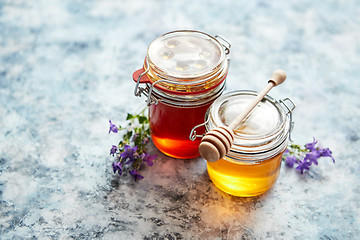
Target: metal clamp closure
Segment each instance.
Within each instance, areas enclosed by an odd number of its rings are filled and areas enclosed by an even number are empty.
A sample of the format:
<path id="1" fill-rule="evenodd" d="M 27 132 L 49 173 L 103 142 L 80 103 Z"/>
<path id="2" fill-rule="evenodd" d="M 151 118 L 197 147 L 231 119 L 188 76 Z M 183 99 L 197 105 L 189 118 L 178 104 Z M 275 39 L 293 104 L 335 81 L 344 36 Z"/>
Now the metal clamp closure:
<path id="1" fill-rule="evenodd" d="M 209 119 L 208 118 L 205 122 L 195 126 L 196 127 L 193 127 L 190 133 L 189 138 L 192 142 L 193 141 L 197 138 L 199 137 L 201 138 L 205 136 L 205 133 L 201 134 L 202 135 L 197 135 L 196 129 L 200 127 L 204 126 L 208 123 Z"/>
<path id="2" fill-rule="evenodd" d="M 149 67 L 147 66 L 149 66 L 147 58 L 146 58 L 145 62 L 146 66 L 146 70 L 139 75 L 137 80 L 135 88 L 134 93 L 135 96 L 139 96 L 140 98 L 142 91 L 143 93 L 145 89 L 140 87 L 139 86 L 141 79 L 144 75 L 148 73 L 149 69 Z"/>
<path id="3" fill-rule="evenodd" d="M 225 53 L 227 56 L 230 52 L 231 45 L 230 41 L 223 37 L 224 36 L 219 35 L 215 35 L 214 38 L 218 40 L 220 43 L 225 49 Z"/>
<path id="4" fill-rule="evenodd" d="M 161 100 L 162 99 L 158 99 L 153 96 L 153 90 L 156 84 L 159 84 L 164 82 L 170 84 L 175 84 L 177 83 L 168 79 L 164 79 L 164 78 L 151 83 L 152 82 L 148 81 L 142 82 L 147 84 L 147 88 L 143 88 L 139 86 L 142 77 L 149 72 L 149 63 L 147 58 L 146 58 L 144 67 L 145 71 L 140 74 L 137 79 L 135 88 L 134 93 L 135 96 L 139 96 L 140 97 L 142 93 L 146 96 L 147 96 L 147 101 L 146 99 L 147 106 L 154 105 L 152 104 L 157 105 Z M 189 85 L 194 84 L 190 82 L 188 83 L 183 83 L 183 85 Z"/>
<path id="5" fill-rule="evenodd" d="M 292 119 L 292 113 L 296 106 L 294 102 L 289 98 L 284 98 L 286 99 L 280 100 L 278 101 L 288 110 L 287 114 L 289 117 L 290 121 L 289 136 L 289 140 L 292 141 L 291 134 L 293 130 L 294 126 L 294 123 Z M 286 102 L 290 103 L 291 104 L 290 108 L 289 106 Z"/>
<path id="6" fill-rule="evenodd" d="M 141 78 L 149 72 L 149 65 L 147 57 L 145 60 L 145 71 L 140 74 L 137 79 L 135 88 L 134 93 L 135 96 L 141 97 L 142 92 L 146 97 L 147 95 L 147 101 L 146 99 L 147 106 L 149 106 L 153 104 L 157 105 L 159 101 L 159 100 L 152 96 L 152 90 L 155 85 L 159 82 L 162 82 L 162 80 L 157 81 L 151 84 L 151 88 L 150 86 L 149 89 L 140 87 L 139 85 L 141 82 Z"/>

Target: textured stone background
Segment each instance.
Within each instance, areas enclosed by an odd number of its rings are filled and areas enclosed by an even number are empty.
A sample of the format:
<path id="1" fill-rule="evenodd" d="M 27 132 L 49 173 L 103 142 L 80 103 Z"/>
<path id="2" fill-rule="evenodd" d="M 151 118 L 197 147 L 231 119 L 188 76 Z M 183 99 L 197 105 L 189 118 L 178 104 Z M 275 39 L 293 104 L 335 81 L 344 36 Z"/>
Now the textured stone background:
<path id="1" fill-rule="evenodd" d="M 0 2 L 0 239 L 274 239 L 360 239 L 360 165 L 359 161 L 360 111 L 359 93 L 360 89 L 360 2 L 352 1 L 217 1 L 162 1 L 58 0 L 16 1 L 4 0 Z M 221 34 L 232 42 L 230 71 L 228 77 L 227 91 L 238 89 L 260 89 L 275 68 L 284 68 L 288 74 L 288 80 L 282 87 L 274 89 L 270 95 L 278 100 L 289 96 L 297 104 L 293 137 L 296 143 L 303 144 L 312 140 L 313 136 L 332 149 L 336 160 L 335 166 L 330 159 L 322 159 L 319 166 L 303 175 L 283 166 L 277 184 L 264 195 L 252 198 L 235 198 L 221 192 L 213 186 L 206 172 L 206 164 L 202 158 L 183 161 L 165 157 L 152 146 L 149 151 L 160 156 L 154 166 L 144 171 L 145 180 L 135 184 L 129 176 L 119 178 L 112 174 L 109 148 L 119 141 L 119 135 L 108 135 L 108 119 L 120 124 L 124 120 L 127 112 L 136 112 L 145 105 L 144 100 L 133 96 L 132 72 L 141 67 L 149 42 L 157 36 L 176 29 L 196 29 L 213 35 Z"/>

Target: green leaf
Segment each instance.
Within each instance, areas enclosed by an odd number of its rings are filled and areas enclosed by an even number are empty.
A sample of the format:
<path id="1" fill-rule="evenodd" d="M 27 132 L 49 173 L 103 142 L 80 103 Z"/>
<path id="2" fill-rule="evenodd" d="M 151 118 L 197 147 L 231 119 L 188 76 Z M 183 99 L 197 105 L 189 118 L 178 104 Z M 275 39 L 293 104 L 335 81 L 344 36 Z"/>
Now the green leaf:
<path id="1" fill-rule="evenodd" d="M 124 137 L 124 141 L 128 142 L 132 135 L 133 134 L 132 131 L 127 132 L 126 135 L 125 133 L 123 139 Z"/>
<path id="2" fill-rule="evenodd" d="M 134 118 L 134 116 L 132 114 L 128 113 L 127 116 L 126 120 L 130 120 Z"/>
<path id="3" fill-rule="evenodd" d="M 139 116 L 138 119 L 140 124 L 146 123 L 147 121 L 148 120 L 146 116 Z"/>

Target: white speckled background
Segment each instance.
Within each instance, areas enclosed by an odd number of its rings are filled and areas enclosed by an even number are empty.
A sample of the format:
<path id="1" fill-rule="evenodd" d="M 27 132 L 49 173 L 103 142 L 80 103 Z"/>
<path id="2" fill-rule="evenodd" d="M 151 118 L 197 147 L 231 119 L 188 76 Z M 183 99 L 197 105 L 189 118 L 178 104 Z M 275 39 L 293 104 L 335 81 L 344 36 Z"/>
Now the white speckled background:
<path id="1" fill-rule="evenodd" d="M 356 1 L 229 1 L 161 1 L 59 0 L 16 1 L 0 0 L 0 239 L 331 239 L 360 239 L 360 164 L 359 160 L 360 118 L 360 3 Z M 236 198 L 221 192 L 213 186 L 206 172 L 206 163 L 200 158 L 184 161 L 165 157 L 152 146 L 149 151 L 160 156 L 155 164 L 144 172 L 145 179 L 135 184 L 129 175 L 121 178 L 112 173 L 110 151 L 111 145 L 119 141 L 118 135 L 108 135 L 108 119 L 118 123 L 124 120 L 127 112 L 136 112 L 145 105 L 144 100 L 133 96 L 134 83 L 131 78 L 133 71 L 141 67 L 149 42 L 159 35 L 177 29 L 196 29 L 213 35 L 221 34 L 232 42 L 230 67 L 226 92 L 237 89 L 260 89 L 275 68 L 284 68 L 288 74 L 288 80 L 283 86 L 272 90 L 270 95 L 278 100 L 289 96 L 297 104 L 293 137 L 296 143 L 303 144 L 311 141 L 313 136 L 332 149 L 336 162 L 335 166 L 330 159 L 322 159 L 319 166 L 303 175 L 283 166 L 278 181 L 268 193 L 255 198 Z"/>

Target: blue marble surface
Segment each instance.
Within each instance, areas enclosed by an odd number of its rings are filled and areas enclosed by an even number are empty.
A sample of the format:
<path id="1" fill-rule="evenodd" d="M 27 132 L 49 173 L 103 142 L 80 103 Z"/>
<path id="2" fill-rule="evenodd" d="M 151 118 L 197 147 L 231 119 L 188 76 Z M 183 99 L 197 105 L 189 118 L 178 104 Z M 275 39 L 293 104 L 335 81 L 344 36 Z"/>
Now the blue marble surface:
<path id="1" fill-rule="evenodd" d="M 0 4 L 0 239 L 334 239 L 360 239 L 360 163 L 359 158 L 360 120 L 360 1 L 271 1 L 191 1 L 125 0 L 121 1 L 99 0 L 84 1 L 56 0 L 50 1 L 2 0 Z M 303 175 L 283 165 L 278 181 L 270 191 L 255 198 L 236 198 L 223 193 L 212 184 L 206 172 L 206 164 L 203 159 L 179 160 L 164 156 L 154 147 L 150 145 L 150 152 L 159 156 L 154 166 L 143 171 L 145 179 L 135 184 L 129 175 L 120 178 L 112 173 L 109 148 L 119 141 L 119 135 L 108 135 L 108 119 L 121 123 L 128 112 L 136 112 L 145 105 L 144 98 L 133 97 L 134 84 L 131 78 L 132 72 L 141 67 L 149 42 L 160 34 L 177 29 L 196 29 L 213 35 L 221 34 L 232 42 L 230 67 L 226 92 L 237 89 L 259 89 L 274 69 L 283 68 L 288 72 L 288 80 L 283 86 L 273 90 L 270 95 L 278 100 L 289 96 L 297 104 L 293 137 L 296 143 L 303 144 L 311 141 L 314 136 L 333 151 L 336 164 L 327 159 L 321 160 L 320 165 Z"/>

